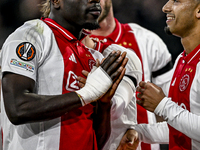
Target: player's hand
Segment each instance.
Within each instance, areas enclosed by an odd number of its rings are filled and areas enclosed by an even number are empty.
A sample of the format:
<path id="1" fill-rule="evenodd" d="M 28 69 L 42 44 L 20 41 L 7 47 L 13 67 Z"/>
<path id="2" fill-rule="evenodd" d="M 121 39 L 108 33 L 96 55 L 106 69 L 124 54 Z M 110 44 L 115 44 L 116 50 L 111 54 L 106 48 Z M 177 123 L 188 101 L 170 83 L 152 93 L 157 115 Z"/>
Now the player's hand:
<path id="1" fill-rule="evenodd" d="M 95 45 L 96 45 L 94 40 L 93 40 L 87 35 L 81 42 L 86 46 L 89 48 L 95 49 Z"/>
<path id="2" fill-rule="evenodd" d="M 103 102 L 110 102 L 110 101 L 114 94 L 117 88 L 125 73 L 125 69 L 124 68 L 119 78 L 117 78 L 115 82 L 114 82 L 112 86 L 105 94 L 100 100 Z M 83 70 L 82 73 L 84 76 L 85 77 L 77 77 L 78 85 L 81 89 L 83 87 L 85 86 L 87 75 L 88 77 L 89 72 L 88 72 L 85 70 Z M 96 65 L 97 67 L 99 66 L 99 62 L 97 59 Z"/>
<path id="3" fill-rule="evenodd" d="M 124 69 L 128 61 L 128 58 L 126 58 L 126 52 L 123 52 L 121 55 L 121 51 L 112 51 L 108 56 L 101 64 L 100 66 L 103 68 L 106 73 L 110 76 L 113 81 L 117 79 L 117 78 L 121 76 L 120 75 Z"/>
<path id="4" fill-rule="evenodd" d="M 114 82 L 112 86 L 105 94 L 100 100 L 103 102 L 110 102 L 110 101 L 114 94 L 117 88 L 125 73 L 125 69 L 124 69 L 121 74 L 119 78 Z M 77 77 L 78 85 L 80 88 L 84 87 L 86 82 L 86 78 L 82 77 L 78 76 L 80 77 Z M 86 76 L 90 73 L 88 72 L 84 70 L 83 69 L 82 74 L 86 77 L 88 77 Z"/>
<path id="5" fill-rule="evenodd" d="M 85 86 L 87 75 L 88 77 L 89 72 L 85 70 L 83 70 L 82 73 L 85 77 L 86 78 L 79 76 L 77 77 L 78 85 L 81 89 L 82 88 Z"/>
<path id="6" fill-rule="evenodd" d="M 110 102 L 120 82 L 123 78 L 123 75 L 124 77 L 126 71 L 125 66 L 127 65 L 128 59 L 126 56 L 127 52 L 123 52 L 122 55 L 120 51 L 114 52 L 116 51 L 112 51 L 107 57 L 108 58 L 103 59 L 101 63 L 101 67 L 108 73 L 113 81 L 113 84 L 109 90 L 101 97 L 100 101 L 103 102 Z M 109 63 L 112 63 L 113 60 L 114 63 L 110 66 Z M 120 65 L 122 66 L 117 69 L 118 65 L 119 67 Z M 119 58 L 118 56 L 121 54 L 121 55 Z M 117 59 L 114 57 L 118 57 Z"/>
<path id="7" fill-rule="evenodd" d="M 126 69 L 124 67 L 120 75 L 115 81 L 109 90 L 105 93 L 103 97 L 101 97 L 100 101 L 106 103 L 110 102 L 112 98 L 115 93 L 115 91 L 116 91 L 118 86 L 120 82 L 123 78 L 123 77 L 125 74 Z"/>
<path id="8" fill-rule="evenodd" d="M 136 150 L 138 146 L 139 142 L 138 132 L 133 129 L 128 129 L 127 131 L 122 138 L 118 147 L 117 150 Z"/>
<path id="9" fill-rule="evenodd" d="M 82 88 L 85 86 L 87 77 L 89 73 L 88 71 L 84 70 L 82 70 L 82 74 L 84 77 L 79 76 L 77 77 L 78 85 L 81 89 Z M 97 67 L 101 66 L 100 65 L 100 62 L 97 58 L 95 65 Z"/>
<path id="10" fill-rule="evenodd" d="M 114 87 L 119 84 L 119 83 L 122 79 L 124 75 L 123 71 L 125 70 L 125 67 L 128 61 L 128 58 L 126 58 L 126 52 L 123 52 L 121 56 L 120 57 L 121 52 L 119 51 L 116 52 L 114 51 L 109 54 L 107 58 L 104 58 L 100 64 L 99 60 L 96 60 L 96 65 L 94 66 L 98 67 L 101 66 L 111 78 L 113 81 L 117 81 L 113 83 L 114 85 Z M 85 83 L 86 83 L 86 79 L 82 77 L 79 76 L 77 79 L 79 82 L 78 84 L 80 88 L 84 87 Z M 88 72 L 84 70 L 83 69 L 82 74 L 86 77 L 88 76 Z"/>
<path id="11" fill-rule="evenodd" d="M 165 95 L 161 88 L 152 83 L 148 82 L 141 81 L 139 84 L 138 88 L 137 86 L 137 90 L 139 93 L 138 92 L 137 97 L 141 100 L 137 100 L 137 104 L 138 104 L 148 110 L 152 112 L 154 112 L 155 109 L 160 102 L 165 96 Z"/>
<path id="12" fill-rule="evenodd" d="M 126 52 L 124 52 L 123 51 L 122 56 L 120 51 L 114 51 L 101 63 L 100 67 L 93 68 L 90 73 L 89 73 L 84 87 L 79 90 L 75 91 L 80 99 L 82 100 L 82 104 L 84 105 L 88 105 L 87 104 L 95 101 L 100 99 L 101 98 L 111 89 L 112 89 L 112 93 L 110 93 L 109 97 L 110 99 L 106 98 L 105 102 L 110 102 L 112 95 L 114 94 L 113 91 L 114 88 L 114 92 L 122 79 L 125 73 L 125 67 L 128 61 L 128 58 L 126 58 Z M 104 100 L 101 101 L 104 102 Z"/>

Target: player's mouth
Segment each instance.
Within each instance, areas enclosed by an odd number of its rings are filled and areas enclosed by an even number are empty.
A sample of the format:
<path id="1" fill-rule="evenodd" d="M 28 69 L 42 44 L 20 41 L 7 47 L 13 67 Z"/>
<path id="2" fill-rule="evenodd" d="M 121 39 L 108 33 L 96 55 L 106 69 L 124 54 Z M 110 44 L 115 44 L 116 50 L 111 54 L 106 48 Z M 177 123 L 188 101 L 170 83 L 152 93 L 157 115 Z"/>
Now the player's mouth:
<path id="1" fill-rule="evenodd" d="M 99 17 L 101 13 L 102 10 L 101 9 L 100 5 L 98 5 L 96 4 L 95 6 L 88 9 L 88 13 L 93 15 L 94 16 Z"/>
<path id="2" fill-rule="evenodd" d="M 168 23 L 174 20 L 175 20 L 175 16 L 174 15 L 170 15 L 168 13 L 166 17 L 167 17 L 166 23 Z"/>
<path id="3" fill-rule="evenodd" d="M 88 13 L 98 16 L 101 14 L 101 11 L 97 11 L 93 10 L 95 11 L 91 11 Z"/>

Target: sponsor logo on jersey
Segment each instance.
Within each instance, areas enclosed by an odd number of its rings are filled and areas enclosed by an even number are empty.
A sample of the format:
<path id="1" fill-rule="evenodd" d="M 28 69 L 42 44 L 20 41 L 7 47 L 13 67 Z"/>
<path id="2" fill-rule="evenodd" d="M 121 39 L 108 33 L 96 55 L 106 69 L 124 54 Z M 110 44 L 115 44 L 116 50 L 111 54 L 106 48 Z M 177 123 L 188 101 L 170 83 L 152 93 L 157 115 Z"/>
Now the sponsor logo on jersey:
<path id="1" fill-rule="evenodd" d="M 30 43 L 28 42 L 24 42 L 20 44 L 19 44 L 16 49 L 17 56 L 21 59 L 25 61 L 29 61 L 33 59 L 35 57 L 36 53 L 35 47 Z"/>
<path id="2" fill-rule="evenodd" d="M 67 80 L 66 89 L 66 90 L 70 91 L 74 91 L 79 89 L 78 82 L 76 79 L 77 79 L 77 76 L 74 72 L 70 71 L 69 71 Z"/>
<path id="3" fill-rule="evenodd" d="M 91 70 L 96 63 L 94 60 L 90 59 L 89 60 L 89 66 Z"/>
<path id="4" fill-rule="evenodd" d="M 69 60 L 70 60 L 75 63 L 77 63 L 76 59 L 73 53 L 72 54 L 69 58 Z"/>
<path id="5" fill-rule="evenodd" d="M 189 84 L 190 76 L 187 74 L 185 74 L 181 79 L 180 81 L 179 88 L 181 92 L 185 91 Z"/>
<path id="6" fill-rule="evenodd" d="M 22 62 L 18 61 L 15 59 L 11 59 L 10 64 L 14 66 L 28 71 L 33 72 L 34 72 L 35 69 L 34 68 L 32 65 Z"/>

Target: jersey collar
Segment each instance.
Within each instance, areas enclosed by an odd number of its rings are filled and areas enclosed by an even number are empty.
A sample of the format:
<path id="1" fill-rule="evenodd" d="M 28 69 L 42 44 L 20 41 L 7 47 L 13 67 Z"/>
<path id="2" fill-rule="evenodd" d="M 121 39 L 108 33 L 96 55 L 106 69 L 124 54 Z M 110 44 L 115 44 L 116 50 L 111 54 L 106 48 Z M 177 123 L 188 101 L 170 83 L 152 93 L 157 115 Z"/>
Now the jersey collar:
<path id="1" fill-rule="evenodd" d="M 182 54 L 183 59 L 189 64 L 191 61 L 197 58 L 200 58 L 200 43 L 194 50 L 187 55 L 186 56 L 186 52 L 184 49 L 184 52 Z"/>
<path id="2" fill-rule="evenodd" d="M 70 41 L 73 40 L 77 40 L 77 38 L 67 30 L 53 20 L 49 18 L 43 18 L 40 20 L 43 20 L 46 24 L 55 29 L 59 31 L 66 39 Z M 82 32 L 82 36 L 80 37 L 82 37 L 80 41 L 84 38 L 89 34 L 90 34 L 90 33 L 84 30 Z"/>

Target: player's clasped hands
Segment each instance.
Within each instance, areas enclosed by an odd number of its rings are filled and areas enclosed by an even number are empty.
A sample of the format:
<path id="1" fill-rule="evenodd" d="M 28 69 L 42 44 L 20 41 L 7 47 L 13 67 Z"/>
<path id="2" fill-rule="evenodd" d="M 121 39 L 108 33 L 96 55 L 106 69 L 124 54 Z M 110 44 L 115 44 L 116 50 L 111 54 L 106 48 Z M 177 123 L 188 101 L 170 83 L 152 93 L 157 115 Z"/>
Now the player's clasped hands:
<path id="1" fill-rule="evenodd" d="M 128 58 L 126 58 L 126 52 L 121 53 L 120 51 L 115 52 L 114 50 L 102 63 L 101 66 L 106 71 L 109 76 L 110 74 L 111 79 L 113 80 L 113 84 L 109 90 L 106 93 L 100 100 L 103 102 L 110 102 L 110 101 L 114 94 L 117 88 L 125 73 L 125 67 L 128 61 Z M 112 63 L 112 65 L 109 65 L 109 63 Z M 115 58 L 116 57 L 118 58 Z"/>
<path id="2" fill-rule="evenodd" d="M 93 71 L 100 66 L 106 73 L 109 77 L 113 81 L 111 86 L 108 91 L 103 94 L 102 93 L 102 97 L 100 97 L 102 102 L 110 102 L 110 101 L 116 90 L 125 73 L 125 67 L 128 61 L 128 58 L 126 58 L 126 52 L 121 53 L 121 51 L 112 51 L 107 58 L 103 59 L 101 63 L 97 60 L 95 66 L 91 72 L 95 72 Z M 86 83 L 87 82 L 85 78 L 81 77 L 78 77 L 77 79 L 79 82 L 79 87 L 84 87 Z M 84 70 L 82 72 L 85 77 L 89 76 L 88 75 L 88 72 Z M 99 76 L 99 78 L 102 78 L 102 76 Z M 90 74 L 89 75 L 90 77 Z"/>
<path id="3" fill-rule="evenodd" d="M 111 52 L 109 56 L 105 59 L 103 61 L 100 66 L 103 68 L 106 73 L 110 76 L 113 81 L 118 78 L 125 68 L 126 65 L 128 61 L 128 58 L 126 58 L 126 52 L 123 52 L 121 55 L 121 51 L 115 51 Z"/>

